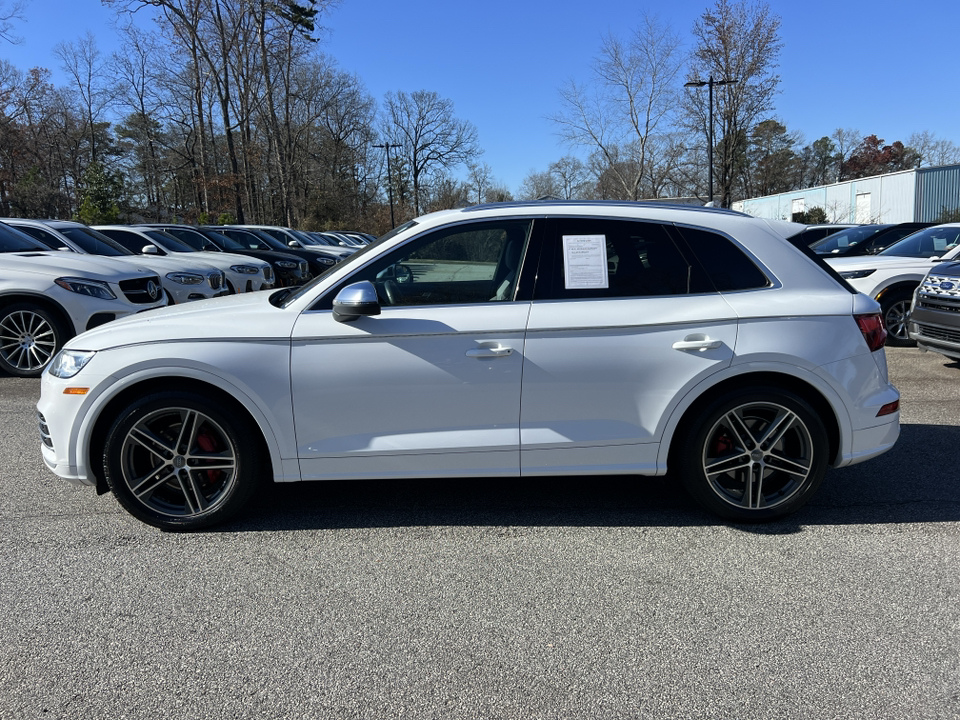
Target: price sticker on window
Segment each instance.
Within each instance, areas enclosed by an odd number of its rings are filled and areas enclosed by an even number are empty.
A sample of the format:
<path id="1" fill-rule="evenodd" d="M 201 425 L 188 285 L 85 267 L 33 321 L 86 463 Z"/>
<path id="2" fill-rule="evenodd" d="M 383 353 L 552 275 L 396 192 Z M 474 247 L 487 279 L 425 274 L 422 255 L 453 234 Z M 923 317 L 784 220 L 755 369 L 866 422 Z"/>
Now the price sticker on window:
<path id="1" fill-rule="evenodd" d="M 601 289 L 609 287 L 608 266 L 605 235 L 562 235 L 565 282 L 566 289 Z"/>

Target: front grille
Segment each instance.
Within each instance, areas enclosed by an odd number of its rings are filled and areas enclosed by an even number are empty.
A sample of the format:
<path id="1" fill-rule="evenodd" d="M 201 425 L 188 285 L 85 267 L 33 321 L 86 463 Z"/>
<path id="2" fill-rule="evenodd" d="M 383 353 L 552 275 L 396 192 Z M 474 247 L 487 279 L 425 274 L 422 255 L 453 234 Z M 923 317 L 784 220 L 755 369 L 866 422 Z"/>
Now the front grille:
<path id="1" fill-rule="evenodd" d="M 147 304 L 156 302 L 162 295 L 162 291 L 159 276 L 149 276 L 147 277 L 124 280 L 119 281 L 119 287 L 129 301 L 136 304 Z"/>
<path id="2" fill-rule="evenodd" d="M 301 277 L 306 278 L 309 271 L 309 267 L 307 261 L 301 261 L 299 264 L 299 269 Z"/>
<path id="3" fill-rule="evenodd" d="M 211 288 L 215 290 L 219 289 L 222 285 L 222 279 L 223 277 L 221 273 L 211 273 L 208 278 Z"/>
<path id="4" fill-rule="evenodd" d="M 923 337 L 944 342 L 955 343 L 960 344 L 960 330 L 956 330 L 943 328 L 917 323 L 917 334 Z"/>
<path id="5" fill-rule="evenodd" d="M 923 294 L 918 297 L 917 307 L 943 312 L 960 313 L 960 304 L 955 304 L 941 301 L 933 300 Z"/>
<path id="6" fill-rule="evenodd" d="M 929 275 L 922 281 L 919 289 L 920 295 L 933 296 L 950 299 L 960 302 L 960 279 L 951 276 Z"/>
<path id="7" fill-rule="evenodd" d="M 264 278 L 267 283 L 272 283 L 274 278 L 273 268 L 270 266 L 266 266 L 263 270 Z"/>
<path id="8" fill-rule="evenodd" d="M 43 445 L 53 450 L 54 446 L 52 440 L 46 421 L 42 413 L 37 412 L 39 431 Z"/>

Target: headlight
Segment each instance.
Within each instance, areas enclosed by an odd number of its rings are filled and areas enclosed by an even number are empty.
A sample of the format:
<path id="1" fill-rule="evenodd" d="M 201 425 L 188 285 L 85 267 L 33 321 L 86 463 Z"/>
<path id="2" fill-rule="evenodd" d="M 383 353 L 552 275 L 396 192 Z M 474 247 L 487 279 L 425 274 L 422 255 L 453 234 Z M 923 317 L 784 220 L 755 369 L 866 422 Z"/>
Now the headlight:
<path id="1" fill-rule="evenodd" d="M 847 279 L 857 279 L 866 277 L 873 274 L 877 270 L 873 269 L 866 269 L 868 270 L 848 271 L 839 273 L 842 278 Z"/>
<path id="2" fill-rule="evenodd" d="M 286 269 L 294 269 L 299 265 L 296 262 L 283 260 L 280 260 L 275 263 L 278 267 Z"/>
<path id="3" fill-rule="evenodd" d="M 91 351 L 61 350 L 55 357 L 48 367 L 49 373 L 55 377 L 63 379 L 67 379 L 72 377 L 79 373 L 86 364 L 92 359 L 96 352 Z"/>
<path id="4" fill-rule="evenodd" d="M 336 261 L 330 258 L 326 257 L 320 257 L 318 259 L 321 264 L 328 265 L 334 265 Z"/>
<path id="5" fill-rule="evenodd" d="M 247 274 L 258 274 L 260 269 L 254 266 L 246 265 L 233 265 L 230 269 L 236 273 Z"/>
<path id="6" fill-rule="evenodd" d="M 198 285 L 204 282 L 203 276 L 198 274 L 183 272 L 173 272 L 167 274 L 165 277 L 170 280 L 185 285 Z"/>
<path id="7" fill-rule="evenodd" d="M 70 277 L 63 277 L 55 280 L 54 282 L 61 287 L 75 293 L 108 300 L 116 299 L 116 295 L 112 291 L 107 283 L 99 281 Z"/>

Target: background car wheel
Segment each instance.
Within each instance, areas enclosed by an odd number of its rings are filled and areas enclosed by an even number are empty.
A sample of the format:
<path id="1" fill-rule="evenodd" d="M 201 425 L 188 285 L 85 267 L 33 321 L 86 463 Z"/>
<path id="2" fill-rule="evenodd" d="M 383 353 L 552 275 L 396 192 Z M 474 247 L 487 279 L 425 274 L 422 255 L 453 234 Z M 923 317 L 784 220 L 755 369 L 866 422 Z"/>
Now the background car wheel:
<path id="1" fill-rule="evenodd" d="M 28 303 L 15 303 L 0 309 L 0 368 L 12 375 L 20 377 L 38 377 L 66 340 L 66 333 L 56 318 L 48 311 L 38 306 Z"/>
<path id="2" fill-rule="evenodd" d="M 134 402 L 121 411 L 108 433 L 104 450 L 104 468 L 107 482 L 121 504 L 134 516 L 147 523 L 166 530 L 193 530 L 226 521 L 244 507 L 257 490 L 265 473 L 259 438 L 251 423 L 238 414 L 223 409 L 218 402 L 205 395 L 185 392 L 164 392 L 149 395 Z"/>
<path id="3" fill-rule="evenodd" d="M 912 298 L 911 292 L 898 291 L 885 298 L 881 304 L 881 310 L 883 319 L 888 335 L 886 343 L 891 346 L 911 346 L 916 344 L 910 339 L 908 333 L 908 319 Z"/>
<path id="4" fill-rule="evenodd" d="M 757 388 L 734 392 L 717 399 L 688 426 L 680 438 L 677 454 L 682 481 L 688 492 L 703 506 L 722 517 L 739 521 L 765 521 L 779 518 L 796 510 L 809 500 L 821 483 L 827 470 L 829 444 L 823 422 L 807 403 L 791 392 L 774 388 Z"/>

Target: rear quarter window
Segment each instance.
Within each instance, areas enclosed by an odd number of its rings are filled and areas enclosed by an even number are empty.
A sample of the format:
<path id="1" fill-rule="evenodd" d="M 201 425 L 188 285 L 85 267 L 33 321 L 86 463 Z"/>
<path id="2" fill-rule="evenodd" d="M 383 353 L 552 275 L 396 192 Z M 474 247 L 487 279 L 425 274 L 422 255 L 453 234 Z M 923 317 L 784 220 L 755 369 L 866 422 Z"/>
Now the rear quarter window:
<path id="1" fill-rule="evenodd" d="M 690 247 L 693 253 L 700 262 L 716 289 L 721 292 L 762 288 L 770 286 L 770 281 L 749 256 L 727 238 L 716 233 L 700 229 L 687 227 L 677 227 L 677 231 Z"/>

